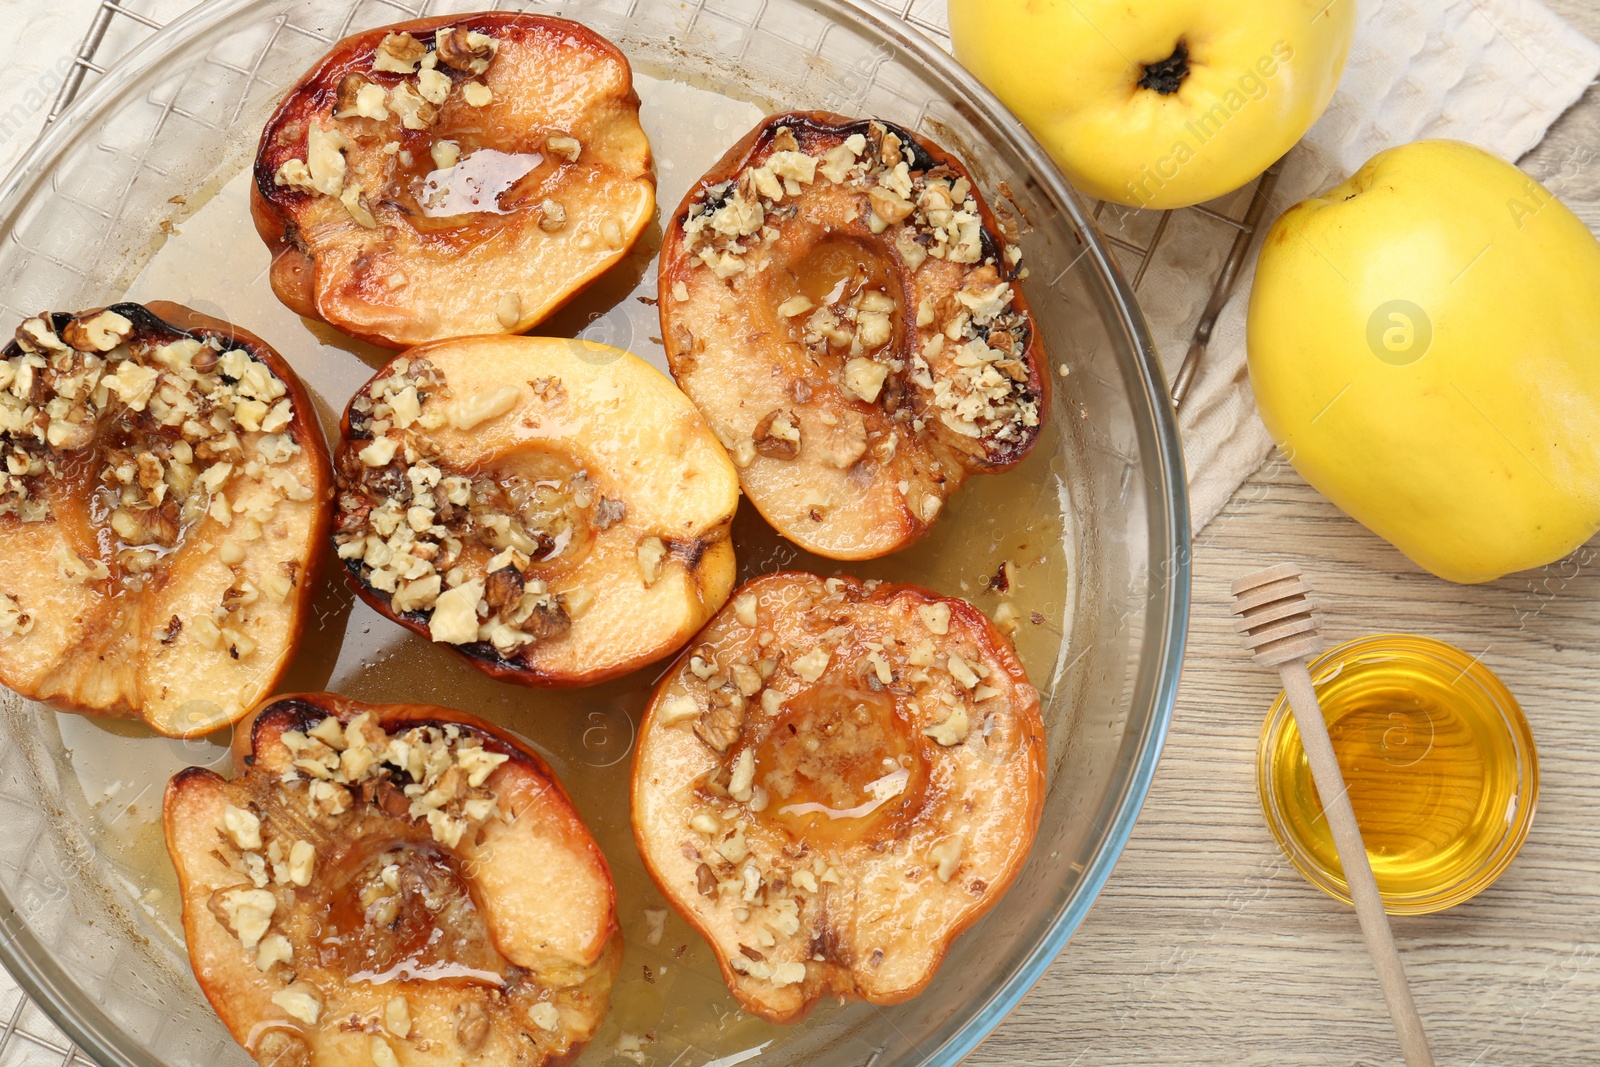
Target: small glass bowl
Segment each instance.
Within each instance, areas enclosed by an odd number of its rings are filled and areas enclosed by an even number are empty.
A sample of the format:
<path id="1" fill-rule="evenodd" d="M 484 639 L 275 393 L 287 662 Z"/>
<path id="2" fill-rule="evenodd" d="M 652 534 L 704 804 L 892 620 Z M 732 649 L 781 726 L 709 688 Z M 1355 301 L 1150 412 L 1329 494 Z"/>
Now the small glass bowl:
<path id="1" fill-rule="evenodd" d="M 1475 657 L 1434 639 L 1400 634 L 1380 634 L 1339 645 L 1309 665 L 1387 911 L 1391 914 L 1429 914 L 1460 904 L 1486 889 L 1509 867 L 1527 838 L 1535 812 L 1539 779 L 1536 747 L 1528 724 L 1512 693 Z M 1265 820 L 1288 859 L 1313 885 L 1348 905 L 1351 900 L 1286 696 L 1280 691 L 1267 716 L 1258 747 L 1258 784 Z"/>

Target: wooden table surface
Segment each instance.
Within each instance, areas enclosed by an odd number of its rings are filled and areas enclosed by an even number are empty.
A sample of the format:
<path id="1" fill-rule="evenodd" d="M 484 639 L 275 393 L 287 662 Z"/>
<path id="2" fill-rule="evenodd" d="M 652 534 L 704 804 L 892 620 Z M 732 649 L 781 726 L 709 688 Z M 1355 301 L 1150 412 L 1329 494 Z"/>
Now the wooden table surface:
<path id="1" fill-rule="evenodd" d="M 1282 545 L 1317 583 L 1330 644 L 1385 629 L 1428 634 L 1480 655 L 1520 698 L 1538 743 L 1543 783 L 1533 831 L 1519 859 L 1495 886 L 1468 903 L 1432 917 L 1394 919 L 1397 939 L 1440 1067 L 1549 1067 L 1600 1064 L 1600 666 L 1595 655 L 1600 619 L 1600 541 L 1561 564 L 1472 588 L 1433 578 L 1334 508 L 1288 467 L 1270 460 L 1196 540 L 1189 649 L 1169 742 L 1138 825 L 1106 888 L 1067 949 L 1011 1017 L 968 1061 L 977 1065 L 1271 1065 L 1277 1067 L 1398 1064 L 1401 1060 L 1353 912 L 1314 890 L 1282 857 L 1264 823 L 1256 795 L 1255 752 L 1264 713 L 1278 688 L 1275 676 L 1250 664 L 1228 622 L 1230 582 L 1262 562 L 1265 546 Z M 1600 232 L 1600 90 L 1592 89 L 1523 163 Z M 1587 34 L 1600 39 L 1600 8 L 1591 0 L 1546 0 Z"/>

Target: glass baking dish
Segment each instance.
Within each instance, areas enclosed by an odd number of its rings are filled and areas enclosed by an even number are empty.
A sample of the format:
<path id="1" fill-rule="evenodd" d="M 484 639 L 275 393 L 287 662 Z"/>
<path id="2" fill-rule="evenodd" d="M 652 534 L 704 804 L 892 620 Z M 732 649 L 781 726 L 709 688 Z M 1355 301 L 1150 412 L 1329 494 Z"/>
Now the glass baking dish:
<path id="1" fill-rule="evenodd" d="M 1021 225 L 1030 296 L 1053 366 L 1051 428 L 1018 471 L 969 483 L 924 544 L 852 573 L 924 583 L 993 609 L 999 601 L 983 580 L 1005 559 L 1020 566 L 1018 649 L 1045 699 L 1050 785 L 1039 841 L 1017 884 L 987 918 L 960 939 L 925 994 L 896 1008 L 827 1005 L 799 1027 L 771 1028 L 737 1012 L 695 936 L 679 923 L 659 946 L 646 943 L 642 910 L 661 905 L 630 842 L 625 801 L 627 760 L 652 671 L 577 694 L 542 694 L 487 681 L 356 604 L 341 582 L 326 578 L 306 645 L 285 687 L 457 706 L 506 724 L 547 755 L 606 848 L 619 884 L 619 913 L 630 948 L 606 1027 L 579 1062 L 606 1063 L 623 1047 L 661 1065 L 822 1062 L 882 1067 L 956 1063 L 1001 1021 L 1064 946 L 1108 876 L 1148 790 L 1173 706 L 1189 605 L 1188 510 L 1176 426 L 1143 318 L 1080 202 L 1013 118 L 934 44 L 874 9 L 842 0 L 593 0 L 499 5 L 580 19 L 617 43 L 633 60 L 658 166 L 663 213 L 764 111 L 803 108 L 882 117 L 929 136 L 965 159 L 991 201 Z M 339 0 L 221 0 L 198 8 L 133 52 L 50 130 L 0 191 L 0 299 L 6 324 L 43 309 L 74 310 L 126 297 L 177 299 L 265 336 L 309 382 L 329 428 L 350 394 L 386 356 L 291 315 L 266 289 L 267 255 L 247 221 L 245 173 L 262 123 L 285 89 L 341 35 L 411 17 L 481 9 L 482 4 Z M 158 822 L 162 782 L 184 764 L 226 765 L 226 736 L 191 742 L 164 741 L 129 725 L 62 716 L 7 694 L 0 706 L 0 900 L 0 960 L 85 1051 L 106 1067 L 248 1063 L 199 993 L 183 952 Z M 664 367 L 654 309 L 635 298 L 653 295 L 657 227 L 630 259 L 538 331 L 616 343 Z M 787 566 L 839 571 L 777 539 L 746 509 L 734 526 L 743 577 Z"/>

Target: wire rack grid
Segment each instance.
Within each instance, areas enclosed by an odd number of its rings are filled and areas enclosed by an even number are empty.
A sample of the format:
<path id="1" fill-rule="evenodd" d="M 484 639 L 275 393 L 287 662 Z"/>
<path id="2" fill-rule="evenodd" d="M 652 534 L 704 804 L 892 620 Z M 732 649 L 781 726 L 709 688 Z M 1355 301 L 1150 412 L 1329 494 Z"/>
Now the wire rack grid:
<path id="1" fill-rule="evenodd" d="M 1172 398 L 1180 407 L 1204 356 L 1216 320 L 1233 289 L 1276 184 L 1280 165 L 1274 165 L 1255 183 L 1248 199 L 1231 198 L 1235 205 L 1243 199 L 1243 212 L 1205 205 L 1183 209 L 1234 232 L 1235 237 L 1196 326 L 1185 357 L 1172 381 Z M 47 126 L 59 119 L 83 89 L 103 75 L 142 38 L 162 28 L 162 21 L 141 10 L 139 0 L 101 0 L 46 119 Z M 0 1067 L 95 1067 L 4 973 L 0 971 Z M 1133 289 L 1140 290 L 1170 231 L 1175 211 L 1133 212 L 1140 224 L 1128 226 L 1129 212 L 1100 201 L 1091 208 Z M 870 0 L 942 43 L 949 42 L 944 0 Z M 411 10 L 395 0 L 398 13 Z"/>

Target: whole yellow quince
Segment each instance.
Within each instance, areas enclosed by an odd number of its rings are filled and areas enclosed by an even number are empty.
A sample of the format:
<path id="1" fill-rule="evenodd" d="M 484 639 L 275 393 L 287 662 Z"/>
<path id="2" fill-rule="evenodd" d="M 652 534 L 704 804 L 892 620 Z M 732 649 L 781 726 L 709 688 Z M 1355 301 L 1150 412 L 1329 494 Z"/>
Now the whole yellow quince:
<path id="1" fill-rule="evenodd" d="M 1250 380 L 1265 424 L 1297 470 L 1330 500 L 1427 569 L 1453 582 L 1480 582 L 1561 559 L 1600 530 L 1600 243 L 1569 209 L 1520 169 L 1475 147 L 1452 141 L 1424 141 L 1384 151 L 1343 184 L 1284 213 L 1265 238 L 1250 303 L 1248 333 Z"/>
<path id="2" fill-rule="evenodd" d="M 1188 206 L 1219 197 L 1251 181 L 1292 147 L 1326 109 L 1343 71 L 1357 24 L 1354 0 L 949 0 L 950 29 L 957 57 L 1025 123 L 1080 190 L 1094 198 L 1157 209 Z"/>

